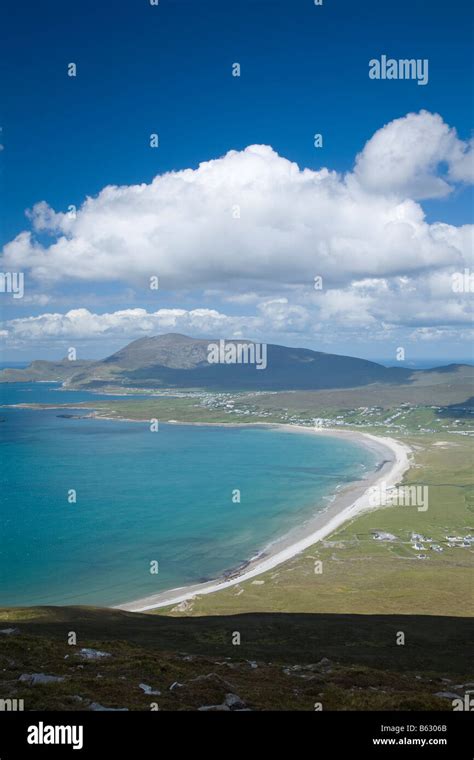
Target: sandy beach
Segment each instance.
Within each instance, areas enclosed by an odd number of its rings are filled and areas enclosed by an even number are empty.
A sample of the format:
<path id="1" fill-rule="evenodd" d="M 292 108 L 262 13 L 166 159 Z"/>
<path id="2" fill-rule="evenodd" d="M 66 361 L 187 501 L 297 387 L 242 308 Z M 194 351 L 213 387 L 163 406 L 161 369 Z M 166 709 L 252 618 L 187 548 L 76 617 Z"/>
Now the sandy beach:
<path id="1" fill-rule="evenodd" d="M 329 535 L 346 522 L 367 511 L 377 509 L 369 503 L 369 490 L 375 486 L 384 484 L 386 489 L 399 484 L 410 465 L 410 447 L 389 437 L 375 436 L 368 433 L 327 428 L 319 429 L 295 425 L 276 425 L 269 422 L 269 426 L 297 434 L 320 435 L 345 438 L 370 448 L 378 455 L 379 467 L 362 480 L 357 481 L 338 491 L 329 506 L 302 525 L 296 527 L 238 568 L 230 571 L 219 578 L 207 582 L 176 588 L 115 606 L 118 609 L 137 612 L 143 612 L 179 603 L 201 595 L 213 593 L 249 580 L 276 567 Z"/>

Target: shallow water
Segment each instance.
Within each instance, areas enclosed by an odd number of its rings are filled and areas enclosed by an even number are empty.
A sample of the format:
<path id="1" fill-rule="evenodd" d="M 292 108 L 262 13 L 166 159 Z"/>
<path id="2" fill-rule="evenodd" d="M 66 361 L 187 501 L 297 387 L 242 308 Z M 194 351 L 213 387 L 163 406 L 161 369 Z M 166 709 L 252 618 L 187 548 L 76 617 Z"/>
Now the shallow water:
<path id="1" fill-rule="evenodd" d="M 0 514 L 0 605 L 59 603 L 118 604 L 174 587 L 212 578 L 254 556 L 257 551 L 325 507 L 338 486 L 360 478 L 377 464 L 376 454 L 351 441 L 258 428 L 231 428 L 160 424 L 158 433 L 151 433 L 148 424 L 88 419 L 66 419 L 57 416 L 65 410 L 4 409 L 0 410 L 1 491 Z M 0 386 L 0 403 L 71 402 L 99 398 L 85 392 L 62 392 L 44 384 L 10 384 Z M 76 503 L 68 503 L 68 492 L 76 490 Z M 150 562 L 158 562 L 158 574 L 150 573 Z"/>

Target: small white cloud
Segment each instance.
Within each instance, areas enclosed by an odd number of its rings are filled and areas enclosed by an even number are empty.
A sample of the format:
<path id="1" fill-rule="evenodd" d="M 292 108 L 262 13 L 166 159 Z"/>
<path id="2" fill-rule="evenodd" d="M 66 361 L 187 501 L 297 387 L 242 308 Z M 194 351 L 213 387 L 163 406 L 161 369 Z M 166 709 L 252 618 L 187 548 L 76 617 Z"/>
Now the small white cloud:
<path id="1" fill-rule="evenodd" d="M 460 141 L 454 128 L 450 128 L 439 115 L 422 110 L 418 113 L 411 113 L 402 118 L 392 121 L 376 132 L 357 157 L 355 171 L 355 175 L 363 187 L 371 193 L 384 194 L 393 194 L 402 198 L 418 199 L 442 197 L 453 191 L 452 182 L 474 182 L 473 143 Z M 445 171 L 441 167 L 442 163 L 446 165 Z"/>

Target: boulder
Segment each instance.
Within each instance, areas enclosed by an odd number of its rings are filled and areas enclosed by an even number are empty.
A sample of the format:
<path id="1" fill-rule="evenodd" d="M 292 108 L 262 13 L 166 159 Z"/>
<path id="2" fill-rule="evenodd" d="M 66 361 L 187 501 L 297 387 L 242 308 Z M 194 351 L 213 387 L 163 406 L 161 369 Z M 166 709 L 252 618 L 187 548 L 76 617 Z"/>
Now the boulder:
<path id="1" fill-rule="evenodd" d="M 111 657 L 111 654 L 106 652 L 89 648 L 81 648 L 79 652 L 75 655 L 83 659 L 92 660 L 101 659 Z"/>
<path id="2" fill-rule="evenodd" d="M 19 678 L 19 682 L 27 683 L 31 686 L 56 683 L 64 681 L 64 677 L 43 674 L 42 672 L 37 674 L 22 674 Z"/>
<path id="3" fill-rule="evenodd" d="M 240 710 L 245 709 L 246 705 L 244 701 L 237 695 L 232 693 L 228 693 L 225 697 L 224 704 L 228 706 L 232 710 Z"/>
<path id="4" fill-rule="evenodd" d="M 161 695 L 160 691 L 146 684 L 140 682 L 139 687 L 139 688 L 143 690 L 145 694 L 150 695 Z"/>

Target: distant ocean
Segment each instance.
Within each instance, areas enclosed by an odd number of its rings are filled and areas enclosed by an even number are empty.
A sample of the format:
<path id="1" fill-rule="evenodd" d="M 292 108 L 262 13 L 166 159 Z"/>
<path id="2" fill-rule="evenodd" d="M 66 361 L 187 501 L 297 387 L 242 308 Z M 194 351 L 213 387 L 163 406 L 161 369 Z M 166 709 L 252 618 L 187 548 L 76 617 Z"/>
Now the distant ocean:
<path id="1" fill-rule="evenodd" d="M 359 478 L 376 465 L 376 454 L 347 440 L 307 436 L 260 428 L 228 428 L 161 424 L 157 433 L 150 432 L 148 424 L 85 419 L 67 419 L 57 415 L 84 413 L 75 410 L 1 409 L 0 414 L 1 473 L 0 478 L 0 605 L 43 604 L 116 604 L 175 587 L 213 578 L 251 558 L 259 550 L 323 508 L 338 486 Z M 60 391 L 55 384 L 0 384 L 0 404 L 70 402 L 101 398 L 88 392 Z M 70 489 L 76 490 L 77 503 L 67 503 Z M 158 562 L 158 574 L 150 574 L 150 562 Z M 240 490 L 240 504 L 232 501 L 234 490 Z"/>

